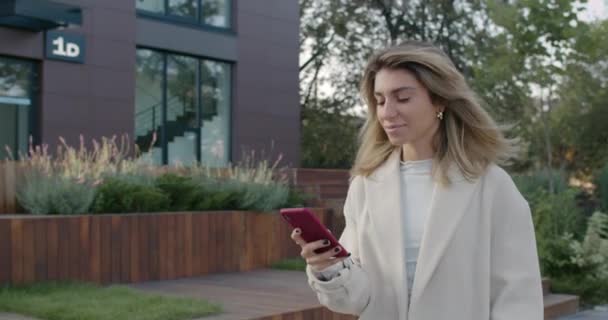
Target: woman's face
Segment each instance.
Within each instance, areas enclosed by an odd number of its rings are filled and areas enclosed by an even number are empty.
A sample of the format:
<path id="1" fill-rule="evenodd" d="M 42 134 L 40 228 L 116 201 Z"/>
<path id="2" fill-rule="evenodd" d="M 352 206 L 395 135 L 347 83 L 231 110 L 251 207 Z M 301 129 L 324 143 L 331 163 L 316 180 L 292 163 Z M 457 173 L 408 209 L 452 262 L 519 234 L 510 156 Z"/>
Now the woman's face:
<path id="1" fill-rule="evenodd" d="M 381 69 L 376 75 L 374 86 L 374 93 L 377 104 L 376 108 L 378 120 L 393 145 L 398 146 L 406 144 L 418 145 L 427 143 L 430 145 L 433 137 L 439 126 L 438 111 L 443 110 L 432 104 L 428 91 L 415 77 L 410 71 L 402 69 Z"/>

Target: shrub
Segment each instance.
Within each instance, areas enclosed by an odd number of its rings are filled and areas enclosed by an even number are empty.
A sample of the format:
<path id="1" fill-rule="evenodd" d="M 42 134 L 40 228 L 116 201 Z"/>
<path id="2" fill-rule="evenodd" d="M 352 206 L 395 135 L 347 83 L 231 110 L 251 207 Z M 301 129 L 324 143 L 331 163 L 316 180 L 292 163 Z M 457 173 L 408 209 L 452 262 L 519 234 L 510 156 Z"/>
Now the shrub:
<path id="1" fill-rule="evenodd" d="M 597 189 L 600 201 L 600 205 L 603 211 L 608 212 L 608 164 L 606 164 L 600 171 L 597 176 L 596 181 Z"/>
<path id="2" fill-rule="evenodd" d="M 132 183 L 116 178 L 109 178 L 98 187 L 97 191 L 97 195 L 93 205 L 93 211 L 96 213 L 121 213 L 152 212 L 167 211 L 170 206 L 170 197 L 157 187 Z"/>
<path id="3" fill-rule="evenodd" d="M 608 215 L 600 212 L 595 212 L 590 219 L 586 233 L 582 241 L 573 240 L 571 234 L 567 234 L 560 238 L 560 243 L 562 244 L 561 251 L 557 250 L 553 252 L 561 252 L 562 256 L 555 260 L 560 260 L 561 267 L 551 271 L 552 285 L 555 292 L 564 292 L 576 294 L 580 296 L 584 305 L 591 305 L 608 303 Z M 568 242 L 568 248 L 562 245 Z"/>
<path id="4" fill-rule="evenodd" d="M 537 192 L 541 190 L 549 192 L 549 181 L 553 180 L 554 189 L 555 193 L 560 193 L 566 190 L 568 186 L 566 175 L 563 171 L 555 170 L 550 171 L 543 169 L 532 172 L 534 173 L 523 175 L 514 175 L 513 180 L 522 194 L 529 200 L 528 197 L 533 195 Z"/>
<path id="5" fill-rule="evenodd" d="M 198 197 L 202 196 L 201 191 L 191 178 L 170 173 L 166 173 L 158 177 L 155 182 L 156 187 L 169 197 L 170 201 L 169 209 L 173 211 L 184 211 L 193 210 L 195 202 Z"/>
<path id="6" fill-rule="evenodd" d="M 88 213 L 95 198 L 95 186 L 84 179 L 77 181 L 71 178 L 48 174 L 32 169 L 26 173 L 24 179 L 17 187 L 17 201 L 29 212 L 35 214 L 79 214 Z"/>

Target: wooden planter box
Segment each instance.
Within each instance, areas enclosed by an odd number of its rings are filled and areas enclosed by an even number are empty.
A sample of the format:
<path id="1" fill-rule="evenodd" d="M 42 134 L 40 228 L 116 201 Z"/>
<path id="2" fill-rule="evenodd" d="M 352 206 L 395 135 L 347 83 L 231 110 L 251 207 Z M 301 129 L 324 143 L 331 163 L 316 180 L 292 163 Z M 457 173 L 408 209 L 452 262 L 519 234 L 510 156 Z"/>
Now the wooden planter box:
<path id="1" fill-rule="evenodd" d="M 276 213 L 260 213 L 236 211 L 200 212 L 62 216 L 0 215 L 0 284 L 20 284 L 51 280 L 73 280 L 88 281 L 102 284 L 174 279 L 221 272 L 235 272 L 267 267 L 280 260 L 299 256 L 300 248 L 289 238 L 291 229 Z M 339 219 L 334 219 L 331 210 L 315 209 L 317 216 L 336 234 L 341 233 Z"/>

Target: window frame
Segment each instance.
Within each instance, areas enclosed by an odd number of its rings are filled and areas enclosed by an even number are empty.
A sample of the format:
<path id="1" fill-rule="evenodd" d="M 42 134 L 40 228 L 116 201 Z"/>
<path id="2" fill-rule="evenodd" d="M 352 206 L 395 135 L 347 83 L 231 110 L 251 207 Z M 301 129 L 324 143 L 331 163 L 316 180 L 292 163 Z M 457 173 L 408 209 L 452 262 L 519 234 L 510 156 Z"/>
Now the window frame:
<path id="1" fill-rule="evenodd" d="M 136 13 L 138 17 L 161 21 L 170 24 L 219 33 L 235 36 L 236 35 L 236 31 L 234 27 L 234 14 L 233 9 L 234 7 L 233 0 L 225 0 L 227 6 L 229 27 L 220 27 L 207 24 L 202 21 L 203 16 L 202 7 L 202 2 L 205 0 L 195 0 L 197 5 L 197 11 L 195 19 L 189 17 L 172 14 L 169 11 L 169 0 L 163 0 L 163 6 L 164 8 L 162 13 L 150 11 L 143 9 L 138 9 L 136 5 Z"/>
<path id="2" fill-rule="evenodd" d="M 234 77 L 235 73 L 235 63 L 231 61 L 208 57 L 204 56 L 200 56 L 184 53 L 144 46 L 137 46 L 135 50 L 147 50 L 161 55 L 163 64 L 162 68 L 161 89 L 162 106 L 161 107 L 161 118 L 162 124 L 160 132 L 158 132 L 159 142 L 161 149 L 161 165 L 169 165 L 169 154 L 168 141 L 165 130 L 167 119 L 168 95 L 168 63 L 170 55 L 182 56 L 196 59 L 196 88 L 197 114 L 197 120 L 199 133 L 197 133 L 197 143 L 196 158 L 199 163 L 202 158 L 202 136 L 201 131 L 203 118 L 202 116 L 203 100 L 201 89 L 201 72 L 203 61 L 210 61 L 229 65 L 228 72 L 230 79 L 230 87 L 227 95 L 230 99 L 228 115 L 228 123 L 227 146 L 228 149 L 226 163 L 230 163 L 233 159 L 232 146 L 233 130 L 234 118 L 233 120 L 235 81 Z M 134 130 L 136 130 L 136 119 L 134 119 Z M 136 133 L 134 138 L 137 138 Z M 134 112 L 136 107 L 135 103 Z"/>

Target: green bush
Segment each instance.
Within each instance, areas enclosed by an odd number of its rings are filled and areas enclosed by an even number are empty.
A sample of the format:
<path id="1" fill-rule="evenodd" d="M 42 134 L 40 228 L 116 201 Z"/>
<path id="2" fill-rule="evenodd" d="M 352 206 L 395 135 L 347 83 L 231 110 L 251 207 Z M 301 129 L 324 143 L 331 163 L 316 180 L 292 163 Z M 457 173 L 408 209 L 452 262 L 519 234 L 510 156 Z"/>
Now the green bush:
<path id="1" fill-rule="evenodd" d="M 202 195 L 198 187 L 191 178 L 169 173 L 168 174 L 164 174 L 158 177 L 155 182 L 156 187 L 169 197 L 170 201 L 169 207 L 171 211 L 184 211 L 193 210 L 198 197 Z"/>
<path id="2" fill-rule="evenodd" d="M 541 170 L 537 170 L 530 174 L 520 175 L 514 175 L 513 180 L 522 194 L 529 200 L 531 200 L 527 198 L 540 190 L 543 190 L 549 192 L 549 183 L 552 179 L 554 187 L 554 192 L 559 193 L 565 191 L 568 187 L 566 176 L 564 172 L 555 169 L 550 171 L 546 169 Z"/>
<path id="3" fill-rule="evenodd" d="M 125 181 L 118 178 L 109 178 L 100 185 L 97 190 L 98 191 L 93 206 L 94 213 L 124 213 L 151 212 L 168 211 L 171 203 L 170 198 L 160 188 Z"/>
<path id="4" fill-rule="evenodd" d="M 601 207 L 604 211 L 608 212 L 608 164 L 606 164 L 600 171 L 597 176 L 596 183 Z"/>
<path id="5" fill-rule="evenodd" d="M 269 211 L 280 208 L 286 204 L 289 196 L 289 191 L 288 186 L 276 183 L 266 184 L 242 183 L 241 188 L 239 202 L 239 207 L 243 210 L 264 211 Z"/>
<path id="6" fill-rule="evenodd" d="M 587 229 L 583 241 L 573 240 L 571 234 L 567 234 L 560 238 L 560 242 L 562 246 L 561 269 L 552 270 L 550 274 L 554 291 L 559 292 L 572 293 L 580 296 L 584 305 L 604 304 L 608 302 L 608 215 L 600 212 L 595 212 L 589 220 Z"/>
<path id="7" fill-rule="evenodd" d="M 238 210 L 271 211 L 282 207 L 288 202 L 289 188 L 285 185 L 274 183 L 267 184 L 242 182 L 231 179 L 216 179 L 208 178 L 203 181 L 199 182 L 199 187 L 195 195 L 196 200 L 194 207 L 195 210 Z"/>
<path id="8" fill-rule="evenodd" d="M 88 213 L 95 197 L 95 187 L 90 183 L 83 179 L 77 181 L 72 178 L 63 177 L 56 175 L 43 173 L 33 169 L 26 174 L 26 175 L 21 183 L 17 186 L 17 199 L 20 205 L 29 212 L 35 214 L 79 214 Z"/>
<path id="9" fill-rule="evenodd" d="M 199 182 L 198 188 L 195 194 L 195 199 L 193 209 L 197 211 L 214 210 L 239 210 L 238 200 L 241 196 L 239 193 L 239 186 L 237 183 L 233 183 L 212 179 L 208 179 L 205 181 Z"/>

